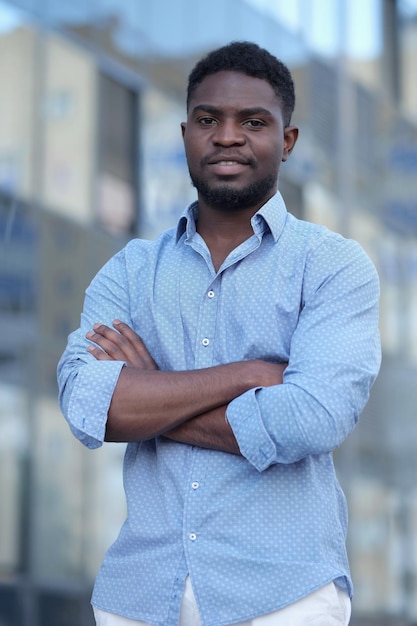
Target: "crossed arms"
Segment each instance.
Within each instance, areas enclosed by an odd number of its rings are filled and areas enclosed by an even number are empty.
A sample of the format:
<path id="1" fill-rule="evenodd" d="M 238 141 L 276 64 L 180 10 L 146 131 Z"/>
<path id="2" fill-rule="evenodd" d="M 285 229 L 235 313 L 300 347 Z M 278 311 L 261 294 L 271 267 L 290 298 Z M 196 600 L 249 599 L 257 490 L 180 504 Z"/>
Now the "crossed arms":
<path id="1" fill-rule="evenodd" d="M 104 439 L 111 441 L 136 442 L 161 435 L 184 443 L 240 454 L 261 472 L 275 463 L 292 463 L 308 456 L 326 453 L 338 447 L 352 430 L 369 395 L 369 390 L 379 368 L 380 352 L 378 333 L 378 282 L 376 272 L 369 260 L 352 241 L 327 241 L 320 247 L 304 276 L 303 285 L 303 304 L 294 328 L 271 328 L 271 343 L 278 337 L 277 354 L 292 355 L 288 366 L 261 360 L 263 351 L 256 351 L 257 359 L 192 370 L 187 370 L 185 359 L 177 359 L 178 371 L 158 370 L 153 358 L 133 328 L 128 289 L 132 289 L 134 298 L 139 297 L 125 276 L 126 260 L 123 255 L 117 256 L 100 272 L 87 292 L 80 328 L 73 332 L 58 366 L 59 398 L 61 408 L 74 435 L 89 448 L 99 447 Z M 144 322 L 141 327 L 148 342 L 154 328 Z M 279 341 L 281 332 L 291 332 L 290 346 Z M 168 354 L 160 361 L 166 365 L 176 354 Z M 105 324 L 91 326 L 103 314 Z M 117 316 L 128 324 L 110 323 Z M 91 344 L 87 353 L 86 335 Z M 285 384 L 281 384 L 285 368 Z"/>
<path id="2" fill-rule="evenodd" d="M 240 454 L 236 440 L 225 416 L 228 403 L 246 391 L 259 386 L 265 387 L 281 384 L 286 364 L 276 364 L 260 360 L 238 362 L 197 370 L 174 372 L 160 372 L 141 338 L 125 323 L 115 320 L 113 329 L 103 324 L 95 324 L 93 330 L 87 333 L 87 337 L 92 343 L 87 350 L 99 361 L 111 360 L 124 361 L 126 365 L 121 371 L 110 405 L 106 427 L 105 440 L 121 442 L 138 441 L 162 435 L 178 442 Z"/>

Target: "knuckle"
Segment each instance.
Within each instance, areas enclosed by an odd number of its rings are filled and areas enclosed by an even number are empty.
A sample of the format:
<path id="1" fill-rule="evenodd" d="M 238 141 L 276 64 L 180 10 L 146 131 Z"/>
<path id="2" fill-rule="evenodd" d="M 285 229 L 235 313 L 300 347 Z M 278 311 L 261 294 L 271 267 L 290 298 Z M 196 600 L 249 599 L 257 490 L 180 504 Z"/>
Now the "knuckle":
<path id="1" fill-rule="evenodd" d="M 128 349 L 129 345 L 129 342 L 124 339 L 120 339 L 119 341 L 119 345 L 120 351 L 124 351 Z"/>

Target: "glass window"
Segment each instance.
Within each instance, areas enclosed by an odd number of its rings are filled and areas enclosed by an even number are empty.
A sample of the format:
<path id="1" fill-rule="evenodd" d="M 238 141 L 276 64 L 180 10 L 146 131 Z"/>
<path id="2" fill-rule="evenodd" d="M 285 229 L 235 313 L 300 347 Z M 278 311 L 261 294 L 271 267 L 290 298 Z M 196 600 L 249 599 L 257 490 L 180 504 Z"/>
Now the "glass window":
<path id="1" fill-rule="evenodd" d="M 138 136 L 137 125 L 138 98 L 136 93 L 131 89 L 105 74 L 101 73 L 99 79 L 98 166 L 98 194 L 96 208 L 96 214 L 99 224 L 111 233 L 117 235 L 124 235 L 135 232 L 137 218 L 137 196 L 136 192 L 137 170 L 137 142 Z"/>
<path id="2" fill-rule="evenodd" d="M 31 191 L 32 177 L 31 169 L 33 148 L 33 120 L 35 84 L 36 42 L 36 34 L 28 23 L 26 14 L 0 2 L 0 65 L 1 87 L 0 110 L 0 188 L 12 194 L 17 193 L 21 196 L 28 197 Z"/>
<path id="3" fill-rule="evenodd" d="M 38 132 L 39 153 L 43 155 L 40 166 L 34 165 L 34 171 L 41 169 L 42 182 L 38 194 L 42 202 L 55 210 L 76 220 L 87 221 L 91 220 L 92 180 L 94 173 L 95 147 L 95 112 L 96 104 L 95 65 L 91 56 L 59 36 L 50 35 L 39 43 L 44 64 L 44 78 L 39 77 L 42 87 L 42 93 L 39 105 L 41 113 Z"/>
<path id="4" fill-rule="evenodd" d="M 402 104 L 407 115 L 415 122 L 417 122 L 417 82 L 415 79 L 415 70 L 417 63 L 417 0 L 402 0 L 398 4 L 399 43 L 400 47 L 399 52 L 399 75 L 401 78 L 401 84 L 400 88 Z"/>

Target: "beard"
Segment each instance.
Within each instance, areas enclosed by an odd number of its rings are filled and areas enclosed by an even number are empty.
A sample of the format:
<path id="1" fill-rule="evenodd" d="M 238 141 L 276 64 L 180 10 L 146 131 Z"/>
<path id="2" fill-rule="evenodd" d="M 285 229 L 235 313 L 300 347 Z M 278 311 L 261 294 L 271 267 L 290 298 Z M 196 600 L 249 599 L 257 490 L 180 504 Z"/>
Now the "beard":
<path id="1" fill-rule="evenodd" d="M 215 209 L 225 211 L 236 211 L 262 205 L 272 194 L 276 185 L 277 177 L 274 173 L 261 180 L 255 182 L 242 189 L 237 189 L 228 184 L 216 187 L 212 187 L 204 180 L 192 175 L 190 171 L 191 182 L 196 189 L 200 197 L 206 204 Z"/>

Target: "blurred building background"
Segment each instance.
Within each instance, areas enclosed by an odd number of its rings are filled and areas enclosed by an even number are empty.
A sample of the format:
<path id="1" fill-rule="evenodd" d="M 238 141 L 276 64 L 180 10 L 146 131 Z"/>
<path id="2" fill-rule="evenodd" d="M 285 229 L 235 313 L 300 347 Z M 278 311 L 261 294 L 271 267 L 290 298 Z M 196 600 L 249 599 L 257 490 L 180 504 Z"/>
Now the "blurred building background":
<path id="1" fill-rule="evenodd" d="M 336 455 L 337 469 L 350 503 L 349 551 L 356 590 L 352 626 L 417 625 L 417 1 L 409 0 L 140 0 L 0 0 L 0 626 L 92 626 L 89 596 L 96 570 L 125 513 L 120 475 L 124 446 L 111 443 L 92 453 L 72 438 L 56 403 L 55 368 L 69 332 L 78 325 L 84 290 L 97 269 L 132 236 L 151 238 L 175 222 L 180 211 L 194 196 L 186 169 L 179 124 L 185 117 L 184 95 L 187 75 L 197 58 L 211 48 L 236 39 L 252 39 L 284 60 L 294 73 L 298 100 L 294 120 L 302 130 L 296 150 L 282 171 L 281 188 L 290 210 L 299 217 L 322 223 L 360 241 L 377 266 L 382 281 L 381 326 L 384 355 L 381 373 L 359 427 Z"/>

